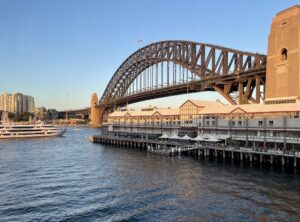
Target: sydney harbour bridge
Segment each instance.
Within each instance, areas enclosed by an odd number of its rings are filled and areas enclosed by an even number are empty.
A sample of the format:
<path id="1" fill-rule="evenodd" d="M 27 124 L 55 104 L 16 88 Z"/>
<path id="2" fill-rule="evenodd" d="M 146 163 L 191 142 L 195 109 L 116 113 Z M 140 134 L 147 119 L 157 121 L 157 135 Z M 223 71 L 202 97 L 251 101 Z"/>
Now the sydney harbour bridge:
<path id="1" fill-rule="evenodd" d="M 219 93 L 231 104 L 236 104 L 259 103 L 264 99 L 264 93 L 266 74 L 266 66 L 267 56 L 261 54 L 241 51 L 220 46 L 188 41 L 163 41 L 150 44 L 138 50 L 132 54 L 121 64 L 112 77 L 105 90 L 99 102 L 100 122 L 101 123 L 106 114 L 111 112 L 117 108 L 125 105 L 142 101 L 152 99 L 175 95 L 205 91 L 215 91 Z"/>

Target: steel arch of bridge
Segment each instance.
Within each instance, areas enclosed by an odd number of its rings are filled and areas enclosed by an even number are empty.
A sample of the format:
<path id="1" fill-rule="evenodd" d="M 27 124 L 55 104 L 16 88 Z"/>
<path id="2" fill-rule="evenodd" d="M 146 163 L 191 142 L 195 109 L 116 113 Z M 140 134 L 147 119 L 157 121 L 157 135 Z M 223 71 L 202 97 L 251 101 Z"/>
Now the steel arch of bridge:
<path id="1" fill-rule="evenodd" d="M 126 92 L 133 82 L 143 71 L 156 64 L 164 62 L 171 62 L 180 66 L 188 70 L 199 78 L 189 81 L 188 90 L 192 92 L 209 90 L 213 90 L 218 92 L 232 104 L 243 103 L 259 103 L 261 95 L 260 86 L 264 85 L 266 64 L 266 56 L 260 54 L 240 51 L 219 46 L 188 41 L 163 41 L 150 44 L 138 50 L 128 57 L 120 66 L 114 74 L 106 88 L 99 102 L 100 114 L 102 119 L 104 112 L 114 107 L 149 99 L 185 93 L 187 92 L 187 83 L 174 85 L 168 82 L 166 86 L 161 88 L 155 87 L 150 90 L 129 95 Z M 252 94 L 255 88 L 256 98 L 252 98 Z M 238 92 L 238 94 L 233 96 L 232 92 Z"/>

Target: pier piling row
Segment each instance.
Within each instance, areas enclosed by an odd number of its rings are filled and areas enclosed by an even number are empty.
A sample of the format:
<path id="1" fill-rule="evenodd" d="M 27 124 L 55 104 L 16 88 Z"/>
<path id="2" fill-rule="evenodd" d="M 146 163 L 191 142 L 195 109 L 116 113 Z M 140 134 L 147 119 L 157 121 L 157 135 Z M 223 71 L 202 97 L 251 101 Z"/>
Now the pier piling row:
<path id="1" fill-rule="evenodd" d="M 116 137 L 100 136 L 91 136 L 89 141 L 96 143 L 118 146 L 120 147 L 135 148 L 145 150 L 148 152 L 156 154 L 173 156 L 178 155 L 185 154 L 189 154 L 200 157 L 212 157 L 244 162 L 245 161 L 252 163 L 285 166 L 289 165 L 295 168 L 299 168 L 300 154 L 296 152 L 278 152 L 277 150 L 267 149 L 235 147 L 227 146 L 222 146 L 214 144 L 198 144 L 188 145 L 180 143 L 155 140 L 150 140 L 127 138 Z"/>

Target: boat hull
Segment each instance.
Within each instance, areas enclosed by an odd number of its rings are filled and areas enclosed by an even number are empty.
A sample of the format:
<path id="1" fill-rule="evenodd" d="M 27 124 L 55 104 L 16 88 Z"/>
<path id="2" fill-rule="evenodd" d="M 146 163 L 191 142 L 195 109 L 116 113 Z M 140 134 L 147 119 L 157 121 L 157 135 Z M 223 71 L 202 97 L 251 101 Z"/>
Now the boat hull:
<path id="1" fill-rule="evenodd" d="M 35 134 L 19 135 L 0 135 L 0 139 L 4 139 L 21 138 L 31 138 L 48 137 L 55 137 L 64 136 L 62 135 L 66 132 L 64 131 L 61 131 L 57 132 L 49 134 Z"/>
<path id="2" fill-rule="evenodd" d="M 63 135 L 66 131 L 65 129 L 51 128 L 52 129 L 38 128 L 26 129 L 20 130 L 16 130 L 16 127 L 12 128 L 14 129 L 10 128 L 5 130 L 0 131 L 0 139 L 4 139 L 23 138 L 31 138 L 50 137 L 54 137 L 63 136 Z"/>

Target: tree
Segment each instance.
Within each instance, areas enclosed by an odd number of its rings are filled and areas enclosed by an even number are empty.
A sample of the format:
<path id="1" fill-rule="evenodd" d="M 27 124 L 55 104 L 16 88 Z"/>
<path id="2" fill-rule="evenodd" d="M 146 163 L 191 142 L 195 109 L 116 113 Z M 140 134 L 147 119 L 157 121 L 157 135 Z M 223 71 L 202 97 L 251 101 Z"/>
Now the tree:
<path id="1" fill-rule="evenodd" d="M 20 122 L 25 121 L 29 121 L 29 117 L 31 116 L 32 118 L 33 116 L 31 113 L 27 112 L 22 112 L 24 113 L 17 114 L 14 119 L 15 121 Z"/>

